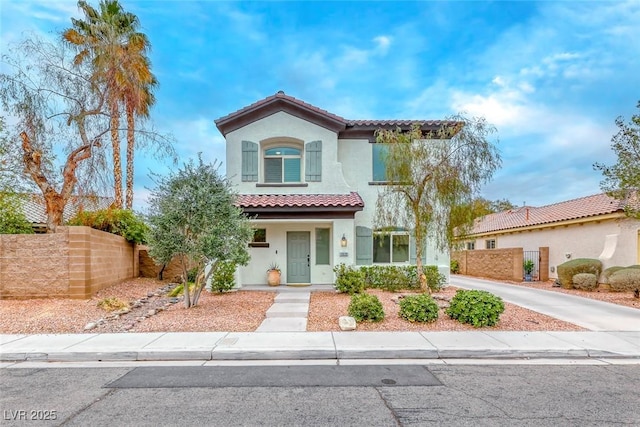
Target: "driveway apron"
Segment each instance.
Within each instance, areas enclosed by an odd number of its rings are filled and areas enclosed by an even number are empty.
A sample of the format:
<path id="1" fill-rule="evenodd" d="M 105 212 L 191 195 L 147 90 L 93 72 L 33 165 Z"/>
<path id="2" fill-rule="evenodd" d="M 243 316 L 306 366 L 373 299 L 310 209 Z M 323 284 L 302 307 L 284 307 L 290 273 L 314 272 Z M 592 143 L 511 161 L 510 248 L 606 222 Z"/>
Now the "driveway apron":
<path id="1" fill-rule="evenodd" d="M 593 331 L 640 331 L 640 310 L 633 308 L 561 293 L 507 284 L 500 282 L 457 275 L 451 275 L 450 284 L 458 288 L 484 290 L 501 297 L 505 301 L 580 326 Z"/>

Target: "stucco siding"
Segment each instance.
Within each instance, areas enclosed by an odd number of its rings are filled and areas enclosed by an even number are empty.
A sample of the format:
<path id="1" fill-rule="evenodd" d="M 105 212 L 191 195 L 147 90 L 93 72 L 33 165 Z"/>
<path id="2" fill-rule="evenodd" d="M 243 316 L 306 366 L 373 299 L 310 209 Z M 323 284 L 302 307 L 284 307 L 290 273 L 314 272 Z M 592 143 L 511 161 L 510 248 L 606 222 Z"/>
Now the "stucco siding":
<path id="1" fill-rule="evenodd" d="M 259 157 L 260 166 L 258 183 L 263 182 L 262 154 L 264 144 L 272 142 L 275 138 L 282 138 L 286 140 L 295 139 L 305 143 L 322 140 L 322 177 L 320 182 L 308 182 L 306 187 L 285 186 L 276 188 L 279 194 L 319 193 L 330 194 L 348 193 L 353 190 L 348 186 L 343 177 L 342 165 L 338 162 L 337 137 L 336 133 L 283 112 L 279 112 L 229 133 L 226 137 L 226 161 L 227 175 L 237 191 L 244 194 L 269 194 L 274 192 L 274 186 L 260 187 L 254 182 L 241 182 L 242 153 L 241 146 L 243 140 L 251 141 L 260 144 Z M 304 183 L 304 169 L 301 175 Z M 305 161 L 301 161 L 302 169 Z"/>
<path id="2" fill-rule="evenodd" d="M 640 221 L 622 219 L 558 226 L 529 231 L 515 232 L 507 234 L 495 234 L 476 239 L 476 249 L 485 249 L 485 241 L 489 239 L 496 239 L 496 248 L 508 248 L 521 247 L 526 251 L 535 251 L 540 247 L 549 246 L 549 265 L 554 271 L 550 273 L 550 277 L 557 279 L 556 266 L 570 259 L 583 258 L 599 258 L 603 253 L 607 236 L 617 236 L 615 247 L 610 257 L 602 258 L 604 268 L 612 266 L 625 266 L 638 263 L 638 231 L 640 227 Z"/>

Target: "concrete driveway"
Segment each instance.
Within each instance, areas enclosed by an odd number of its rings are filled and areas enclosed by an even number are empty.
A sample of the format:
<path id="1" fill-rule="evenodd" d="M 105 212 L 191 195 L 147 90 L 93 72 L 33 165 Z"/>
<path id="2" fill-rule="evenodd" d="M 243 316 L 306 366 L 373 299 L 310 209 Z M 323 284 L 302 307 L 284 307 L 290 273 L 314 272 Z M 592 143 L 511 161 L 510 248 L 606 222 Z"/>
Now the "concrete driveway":
<path id="1" fill-rule="evenodd" d="M 501 297 L 505 301 L 565 321 L 578 325 L 593 331 L 640 331 L 640 310 L 632 308 L 609 303 L 556 292 L 518 286 L 495 281 L 480 279 L 467 276 L 451 275 L 450 284 L 458 288 L 484 290 Z"/>

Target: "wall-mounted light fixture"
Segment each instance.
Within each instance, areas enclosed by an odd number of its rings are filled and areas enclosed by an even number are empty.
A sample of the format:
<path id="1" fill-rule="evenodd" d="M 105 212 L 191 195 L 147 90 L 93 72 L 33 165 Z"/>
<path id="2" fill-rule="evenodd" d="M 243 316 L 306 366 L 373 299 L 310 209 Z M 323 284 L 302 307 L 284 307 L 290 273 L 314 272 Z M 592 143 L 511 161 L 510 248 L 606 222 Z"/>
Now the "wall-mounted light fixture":
<path id="1" fill-rule="evenodd" d="M 340 241 L 340 246 L 344 248 L 345 247 L 347 247 L 348 242 L 346 237 L 344 233 Z"/>

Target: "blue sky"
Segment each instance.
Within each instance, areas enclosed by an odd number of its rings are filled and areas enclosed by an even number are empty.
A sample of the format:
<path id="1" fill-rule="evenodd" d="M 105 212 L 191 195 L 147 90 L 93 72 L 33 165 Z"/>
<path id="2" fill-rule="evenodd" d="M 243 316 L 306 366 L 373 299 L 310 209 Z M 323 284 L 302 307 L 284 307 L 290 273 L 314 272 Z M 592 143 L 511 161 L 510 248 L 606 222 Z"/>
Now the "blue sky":
<path id="1" fill-rule="evenodd" d="M 601 175 L 592 168 L 593 162 L 614 163 L 609 141 L 616 130 L 614 119 L 621 114 L 628 121 L 640 99 L 640 10 L 639 1 L 593 2 L 564 1 L 560 2 L 355 2 L 245 2 L 121 0 L 124 9 L 137 15 L 153 46 L 150 56 L 160 85 L 152 114 L 156 127 L 177 137 L 176 149 L 182 161 L 203 152 L 205 160 L 224 160 L 224 141 L 213 120 L 281 91 L 348 119 L 439 119 L 459 111 L 486 118 L 497 127 L 503 166 L 483 192 L 484 197 L 538 206 L 598 193 Z M 75 0 L 0 0 L 2 46 L 22 38 L 24 31 L 36 31 L 50 36 L 70 26 L 70 17 L 80 17 Z M 150 170 L 164 174 L 171 166 L 157 161 L 150 153 L 140 152 L 136 164 L 136 208 L 144 207 Z"/>

